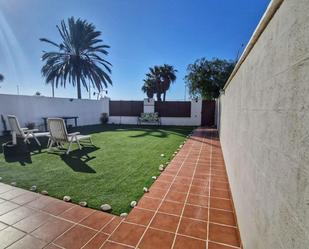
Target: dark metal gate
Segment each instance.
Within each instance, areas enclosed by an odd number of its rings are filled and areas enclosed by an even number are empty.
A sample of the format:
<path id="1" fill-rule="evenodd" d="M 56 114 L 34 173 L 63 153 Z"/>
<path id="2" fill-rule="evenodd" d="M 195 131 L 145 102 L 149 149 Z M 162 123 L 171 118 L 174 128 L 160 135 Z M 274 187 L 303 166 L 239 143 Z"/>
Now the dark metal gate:
<path id="1" fill-rule="evenodd" d="M 201 124 L 202 126 L 206 126 L 211 127 L 209 126 L 214 126 L 215 122 L 215 101 L 203 100 L 202 103 L 202 107 Z"/>

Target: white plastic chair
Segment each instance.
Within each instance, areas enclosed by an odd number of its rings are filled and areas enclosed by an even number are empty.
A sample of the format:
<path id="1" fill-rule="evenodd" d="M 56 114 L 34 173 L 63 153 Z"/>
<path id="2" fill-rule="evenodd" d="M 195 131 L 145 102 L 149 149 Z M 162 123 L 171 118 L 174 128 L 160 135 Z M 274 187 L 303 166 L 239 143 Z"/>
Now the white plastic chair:
<path id="1" fill-rule="evenodd" d="M 8 115 L 7 117 L 11 129 L 13 144 L 16 144 L 16 137 L 20 137 L 24 139 L 24 142 L 29 144 L 30 143 L 29 139 L 32 138 L 34 139 L 39 146 L 41 146 L 41 145 L 38 139 L 36 138 L 45 136 L 47 137 L 49 136 L 49 132 L 38 132 L 38 129 L 31 129 L 31 130 L 27 128 L 21 128 L 19 123 L 17 117 L 13 115 Z"/>
<path id="2" fill-rule="evenodd" d="M 60 118 L 49 118 L 47 121 L 50 134 L 50 140 L 49 149 L 51 149 L 54 144 L 59 145 L 60 143 L 61 147 L 63 143 L 69 143 L 66 153 L 67 155 L 71 151 L 71 147 L 73 143 L 77 143 L 80 150 L 81 150 L 81 146 L 80 142 L 81 140 L 85 140 L 89 142 L 93 145 L 90 135 L 82 135 L 81 136 L 79 132 L 72 133 L 68 133 L 65 124 L 64 120 Z"/>

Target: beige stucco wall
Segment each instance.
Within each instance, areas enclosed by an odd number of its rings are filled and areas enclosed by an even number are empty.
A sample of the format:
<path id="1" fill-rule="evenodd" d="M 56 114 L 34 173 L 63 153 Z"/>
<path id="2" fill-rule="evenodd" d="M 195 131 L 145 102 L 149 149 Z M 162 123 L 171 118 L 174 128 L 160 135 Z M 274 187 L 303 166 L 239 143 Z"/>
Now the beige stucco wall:
<path id="1" fill-rule="evenodd" d="M 230 82 L 220 100 L 221 115 L 220 122 L 220 136 L 242 239 L 245 249 L 309 249 L 309 243 L 309 0 L 284 0 L 279 8 Z"/>

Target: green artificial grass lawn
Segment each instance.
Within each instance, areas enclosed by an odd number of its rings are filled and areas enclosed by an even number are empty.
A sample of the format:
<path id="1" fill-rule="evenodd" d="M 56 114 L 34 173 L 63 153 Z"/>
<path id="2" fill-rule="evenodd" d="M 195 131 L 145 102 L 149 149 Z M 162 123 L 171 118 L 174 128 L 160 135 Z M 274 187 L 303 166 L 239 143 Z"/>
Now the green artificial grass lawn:
<path id="1" fill-rule="evenodd" d="M 170 160 L 173 153 L 185 139 L 188 134 L 192 131 L 193 127 L 167 127 L 163 126 L 157 127 L 142 126 L 98 125 L 80 127 L 76 129 L 83 134 L 91 134 L 95 147 L 84 147 L 80 152 L 75 145 L 74 150 L 68 156 L 55 148 L 50 153 L 44 148 L 40 153 L 36 148 L 32 148 L 30 155 L 6 160 L 0 150 L 0 175 L 4 183 L 16 182 L 18 187 L 28 189 L 33 185 L 37 185 L 38 191 L 47 190 L 50 196 L 61 198 L 65 195 L 71 196 L 73 202 L 87 201 L 89 207 L 99 209 L 101 204 L 109 203 L 112 207 L 112 213 L 117 214 L 130 211 L 130 201 L 140 199 L 143 194 L 143 187 L 149 187 L 153 183 L 152 176 L 159 175 L 159 165 Z M 4 137 L 0 138 L 1 143 L 5 142 Z M 161 157 L 162 152 L 165 156 Z"/>

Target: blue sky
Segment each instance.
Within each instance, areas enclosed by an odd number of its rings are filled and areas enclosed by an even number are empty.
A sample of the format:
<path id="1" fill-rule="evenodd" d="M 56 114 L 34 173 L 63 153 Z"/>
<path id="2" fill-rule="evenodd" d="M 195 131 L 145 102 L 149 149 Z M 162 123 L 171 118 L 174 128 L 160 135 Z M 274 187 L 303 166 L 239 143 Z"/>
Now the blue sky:
<path id="1" fill-rule="evenodd" d="M 71 16 L 80 17 L 94 23 L 98 30 L 102 31 L 104 43 L 111 45 L 110 54 L 107 58 L 113 65 L 113 71 L 112 75 L 113 85 L 108 88 L 108 96 L 114 99 L 142 99 L 145 95 L 140 91 L 144 76 L 150 66 L 167 63 L 172 65 L 178 70 L 177 79 L 167 95 L 167 100 L 183 100 L 185 93 L 185 84 L 183 79 L 186 73 L 187 65 L 202 57 L 211 58 L 216 57 L 234 60 L 241 45 L 247 43 L 270 1 L 266 0 L 157 0 L 14 0 L 0 0 L 0 72 L 7 78 L 1 84 L 0 93 L 7 93 L 16 94 L 18 85 L 21 94 L 33 95 L 37 90 L 46 96 L 51 96 L 51 87 L 45 84 L 40 72 L 42 65 L 40 58 L 43 50 L 51 49 L 51 47 L 40 42 L 38 38 L 45 37 L 58 42 L 60 39 L 55 26 L 62 20 Z M 76 90 L 71 87 L 56 89 L 55 97 L 76 97 Z M 83 97 L 88 99 L 88 93 L 83 89 Z"/>

